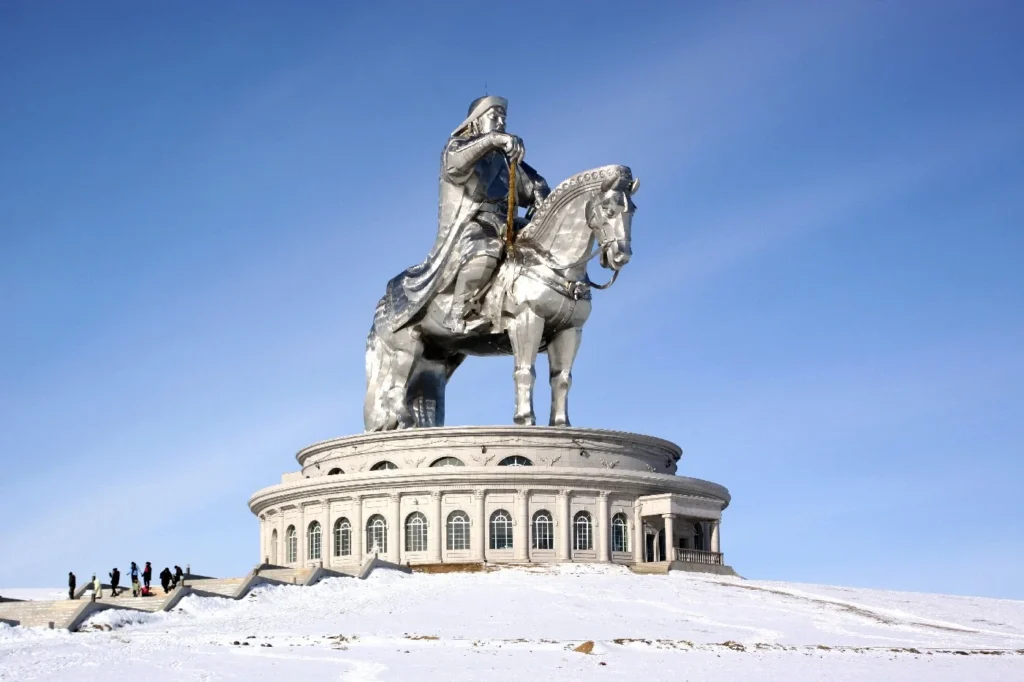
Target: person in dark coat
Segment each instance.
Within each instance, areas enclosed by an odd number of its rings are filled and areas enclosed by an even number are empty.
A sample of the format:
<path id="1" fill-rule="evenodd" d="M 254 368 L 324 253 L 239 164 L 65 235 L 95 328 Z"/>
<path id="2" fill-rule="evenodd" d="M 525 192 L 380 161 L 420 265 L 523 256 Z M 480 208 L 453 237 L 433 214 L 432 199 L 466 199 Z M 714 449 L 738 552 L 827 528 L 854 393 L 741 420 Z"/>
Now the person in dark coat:
<path id="1" fill-rule="evenodd" d="M 119 570 L 115 566 L 109 574 L 111 581 L 112 596 L 114 597 L 118 596 L 118 590 L 120 578 L 120 574 Z"/>
<path id="2" fill-rule="evenodd" d="M 69 586 L 69 600 L 75 599 L 76 577 L 73 572 L 69 572 L 68 584 Z"/>
<path id="3" fill-rule="evenodd" d="M 175 565 L 174 575 L 172 587 L 177 587 L 183 579 L 183 572 L 180 566 Z"/>
<path id="4" fill-rule="evenodd" d="M 147 561 L 143 570 L 142 575 L 144 587 L 149 588 L 151 583 L 152 574 L 152 570 L 151 563 Z"/>
<path id="5" fill-rule="evenodd" d="M 165 594 L 169 592 L 171 580 L 172 580 L 172 574 L 169 568 L 165 567 L 159 575 L 162 586 Z"/>

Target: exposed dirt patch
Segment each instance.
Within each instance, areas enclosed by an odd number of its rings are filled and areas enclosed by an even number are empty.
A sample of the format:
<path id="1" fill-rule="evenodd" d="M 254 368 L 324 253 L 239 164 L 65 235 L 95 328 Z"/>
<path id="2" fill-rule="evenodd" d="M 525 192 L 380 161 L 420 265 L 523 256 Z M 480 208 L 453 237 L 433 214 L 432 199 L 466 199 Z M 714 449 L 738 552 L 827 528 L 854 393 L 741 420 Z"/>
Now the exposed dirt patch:
<path id="1" fill-rule="evenodd" d="M 594 641 L 586 641 L 574 648 L 574 651 L 585 654 L 591 654 L 593 650 L 594 646 Z"/>

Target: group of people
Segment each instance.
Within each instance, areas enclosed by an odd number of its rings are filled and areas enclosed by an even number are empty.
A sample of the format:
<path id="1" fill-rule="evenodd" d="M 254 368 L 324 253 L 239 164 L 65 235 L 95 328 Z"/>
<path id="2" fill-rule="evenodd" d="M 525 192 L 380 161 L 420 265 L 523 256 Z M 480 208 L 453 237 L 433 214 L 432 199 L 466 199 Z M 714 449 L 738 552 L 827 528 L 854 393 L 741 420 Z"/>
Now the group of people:
<path id="1" fill-rule="evenodd" d="M 151 563 L 147 561 L 141 572 L 136 562 L 131 562 L 130 572 L 132 597 L 152 595 L 151 584 L 153 571 Z M 184 581 L 185 573 L 180 566 L 175 565 L 173 573 L 167 566 L 160 572 L 159 576 L 165 595 Z M 111 595 L 116 598 L 119 594 L 121 573 L 115 566 L 109 574 L 110 580 Z M 94 595 L 97 599 L 102 597 L 102 585 L 98 577 L 94 573 L 90 582 Z M 76 577 L 73 572 L 69 572 L 68 584 L 69 588 L 69 599 L 75 599 Z"/>

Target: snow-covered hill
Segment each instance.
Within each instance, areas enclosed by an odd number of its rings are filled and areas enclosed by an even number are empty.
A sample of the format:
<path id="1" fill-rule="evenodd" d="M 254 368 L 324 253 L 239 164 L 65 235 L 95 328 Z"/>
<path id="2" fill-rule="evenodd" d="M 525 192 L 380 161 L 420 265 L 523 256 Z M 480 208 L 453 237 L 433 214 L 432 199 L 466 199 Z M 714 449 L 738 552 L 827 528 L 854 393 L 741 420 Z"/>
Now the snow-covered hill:
<path id="1" fill-rule="evenodd" d="M 333 578 L 311 588 L 290 587 L 259 588 L 242 602 L 187 597 L 173 613 L 155 615 L 113 611 L 97 613 L 80 634 L 0 627 L 0 680 L 205 680 L 516 680 L 527 679 L 630 680 L 774 679 L 797 680 L 1024 680 L 1024 602 L 769 582 L 677 573 L 666 576 L 638 576 L 618 567 L 576 566 L 535 569 L 508 568 L 485 573 L 433 575 L 378 572 L 366 581 Z M 593 643 L 589 655 L 573 650 L 587 641 Z"/>

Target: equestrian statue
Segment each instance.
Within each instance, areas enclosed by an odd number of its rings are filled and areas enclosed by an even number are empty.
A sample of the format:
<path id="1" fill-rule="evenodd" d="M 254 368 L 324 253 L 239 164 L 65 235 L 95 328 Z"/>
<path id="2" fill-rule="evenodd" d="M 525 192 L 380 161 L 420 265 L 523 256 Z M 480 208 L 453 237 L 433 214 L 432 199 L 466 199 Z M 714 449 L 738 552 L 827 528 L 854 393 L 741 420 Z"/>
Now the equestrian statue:
<path id="1" fill-rule="evenodd" d="M 534 425 L 533 394 L 537 353 L 548 354 L 552 395 L 550 425 L 569 426 L 568 401 L 572 367 L 591 308 L 591 290 L 609 287 L 630 258 L 631 219 L 636 207 L 632 200 L 639 184 L 627 166 L 610 165 L 576 174 L 550 191 L 546 180 L 526 162 L 523 140 L 506 132 L 507 99 L 489 95 L 473 101 L 465 119 L 452 133 L 441 156 L 437 239 L 425 260 L 391 279 L 377 307 L 367 342 L 364 421 L 367 432 L 444 425 L 445 384 L 467 355 L 514 355 L 515 424 Z M 606 284 L 590 282 L 586 266 L 594 257 L 613 273 Z"/>

